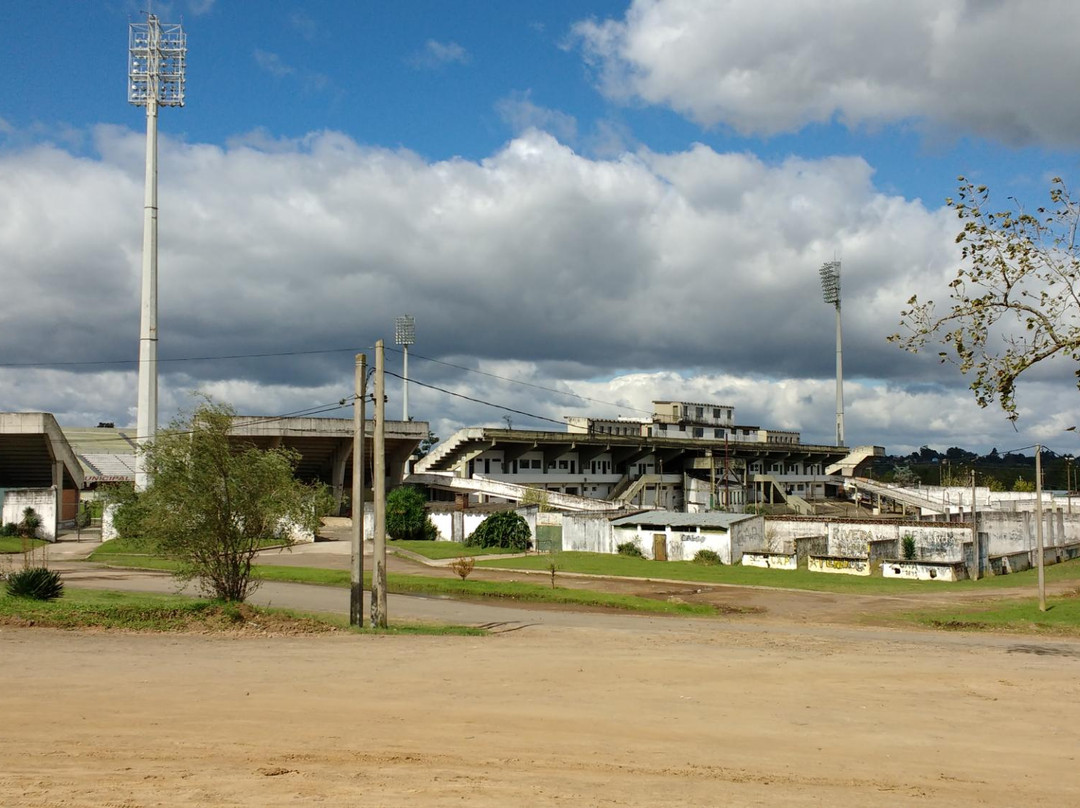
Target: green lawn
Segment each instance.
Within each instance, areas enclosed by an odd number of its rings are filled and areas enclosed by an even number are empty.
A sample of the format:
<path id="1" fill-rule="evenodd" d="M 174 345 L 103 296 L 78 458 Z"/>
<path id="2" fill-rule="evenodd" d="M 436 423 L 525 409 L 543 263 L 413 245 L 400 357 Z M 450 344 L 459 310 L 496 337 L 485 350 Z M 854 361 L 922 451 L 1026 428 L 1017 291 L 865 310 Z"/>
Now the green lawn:
<path id="1" fill-rule="evenodd" d="M 423 576 L 388 574 L 388 592 L 400 594 L 420 594 L 462 598 L 502 599 L 609 608 L 641 612 L 690 615 L 715 615 L 718 609 L 709 605 L 678 603 L 645 598 L 558 587 L 553 590 L 550 585 L 513 582 L 462 581 L 456 578 L 439 578 Z M 253 577 L 262 580 L 349 587 L 350 571 L 293 566 L 257 565 L 253 567 Z M 175 570 L 176 562 L 151 556 L 111 555 L 98 558 L 96 553 L 91 559 L 118 566 L 164 570 Z M 363 584 L 370 589 L 371 574 L 366 571 Z"/>
<path id="2" fill-rule="evenodd" d="M 22 553 L 26 549 L 33 549 L 42 546 L 48 542 L 40 539 L 29 539 L 24 549 L 24 540 L 22 537 L 0 536 L 0 554 L 5 554 Z"/>
<path id="3" fill-rule="evenodd" d="M 153 554 L 155 549 L 152 543 L 143 539 L 116 538 L 102 543 L 99 548 L 95 550 L 91 558 L 104 561 L 103 556 L 114 555 L 130 555 Z"/>
<path id="4" fill-rule="evenodd" d="M 511 554 L 519 551 L 504 548 L 483 548 L 472 546 L 467 546 L 459 542 L 447 541 L 424 541 L 394 540 L 387 543 L 389 549 L 404 549 L 434 560 L 459 557 L 492 554 Z"/>
<path id="5" fill-rule="evenodd" d="M 984 630 L 1068 636 L 1080 636 L 1080 596 L 1048 598 L 1047 612 L 1039 612 L 1037 598 L 1009 600 L 964 607 L 916 612 L 906 615 L 906 619 L 935 628 L 957 630 Z"/>
<path id="6" fill-rule="evenodd" d="M 738 565 L 724 566 L 706 566 L 692 562 L 658 561 L 609 554 L 564 552 L 557 555 L 560 571 L 618 577 L 637 577 L 707 583 L 758 586 L 844 593 L 887 594 L 940 591 L 946 589 L 1009 588 L 1035 586 L 1036 570 L 1008 575 L 954 583 L 886 579 L 877 574 L 865 577 L 839 574 L 812 573 L 804 569 L 785 571 Z M 541 555 L 517 558 L 497 559 L 477 562 L 477 567 L 548 571 L 551 556 Z M 1046 567 L 1046 581 L 1080 581 L 1080 559 Z"/>
<path id="7" fill-rule="evenodd" d="M 158 551 L 153 542 L 142 538 L 117 538 L 102 543 L 99 548 L 95 550 L 90 559 L 94 560 L 105 561 L 105 556 L 124 555 L 128 556 L 147 555 L 156 555 Z M 260 542 L 260 547 L 268 548 L 281 546 L 279 541 L 271 539 L 265 539 Z"/>
<path id="8" fill-rule="evenodd" d="M 249 625 L 255 628 L 276 632 L 302 632 L 316 633 L 335 630 L 353 630 L 345 616 L 300 612 L 284 609 L 255 607 L 248 604 L 231 604 L 183 596 L 68 588 L 62 598 L 48 602 L 0 596 L 0 625 L 24 626 L 29 625 L 67 629 L 100 628 L 158 632 L 204 630 L 232 631 Z M 484 629 L 462 626 L 405 623 L 393 626 L 378 633 L 443 635 L 447 634 L 476 636 L 487 634 Z"/>

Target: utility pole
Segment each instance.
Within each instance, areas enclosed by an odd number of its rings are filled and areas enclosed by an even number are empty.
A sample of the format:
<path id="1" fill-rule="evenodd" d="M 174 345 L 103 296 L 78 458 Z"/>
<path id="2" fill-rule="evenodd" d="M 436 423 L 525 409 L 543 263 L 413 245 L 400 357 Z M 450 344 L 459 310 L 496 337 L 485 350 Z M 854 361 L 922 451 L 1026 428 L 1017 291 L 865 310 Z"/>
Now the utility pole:
<path id="1" fill-rule="evenodd" d="M 365 417 L 366 375 L 366 355 L 356 354 L 354 389 L 355 387 L 352 471 L 352 527 L 350 593 L 350 625 L 363 628 L 363 588 L 364 504 L 363 500 L 364 484 L 364 439 Z"/>
<path id="2" fill-rule="evenodd" d="M 1039 608 L 1042 613 L 1046 611 L 1044 567 L 1043 522 L 1042 497 L 1042 486 L 1041 443 L 1036 447 L 1036 534 Z"/>
<path id="3" fill-rule="evenodd" d="M 972 495 L 971 510 L 974 562 L 974 579 L 978 581 L 981 571 L 980 566 L 981 558 L 975 501 L 976 493 L 976 472 L 973 466 L 971 473 L 971 497 Z"/>
<path id="4" fill-rule="evenodd" d="M 385 502 L 385 482 L 386 478 L 385 455 L 385 400 L 384 345 L 382 340 L 377 340 L 375 347 L 375 413 L 373 469 L 373 490 L 375 517 L 370 619 L 372 628 L 387 628 L 387 604 Z"/>
<path id="5" fill-rule="evenodd" d="M 139 363 L 137 377 L 137 442 L 139 450 L 135 457 L 135 490 L 144 491 L 150 484 L 144 449 L 156 436 L 158 412 L 157 327 L 158 299 L 158 108 L 164 106 L 183 107 L 185 91 L 186 36 L 180 24 L 162 24 L 154 14 L 148 14 L 146 23 L 132 23 L 129 27 L 128 99 L 131 104 L 146 107 L 146 141 L 140 319 Z"/>

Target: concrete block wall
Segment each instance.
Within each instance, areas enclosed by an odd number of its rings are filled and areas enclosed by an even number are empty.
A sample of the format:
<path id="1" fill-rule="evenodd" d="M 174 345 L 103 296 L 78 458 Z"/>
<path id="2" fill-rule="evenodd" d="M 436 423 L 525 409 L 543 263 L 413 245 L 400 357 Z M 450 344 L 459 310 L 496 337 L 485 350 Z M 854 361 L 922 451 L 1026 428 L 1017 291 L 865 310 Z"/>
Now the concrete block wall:
<path id="1" fill-rule="evenodd" d="M 894 542 L 898 549 L 903 536 L 910 535 L 915 539 L 918 557 L 925 560 L 940 561 L 962 560 L 962 542 L 971 540 L 971 527 L 960 523 L 897 521 L 878 521 L 834 520 L 811 517 L 772 517 L 765 520 L 766 535 L 773 534 L 777 539 L 777 550 L 784 552 L 795 552 L 794 540 L 816 535 L 826 536 L 826 552 L 818 554 L 842 557 L 867 557 L 869 552 L 868 545 L 880 542 Z"/>
<path id="2" fill-rule="evenodd" d="M 565 513 L 561 515 L 562 525 L 562 550 L 573 551 L 603 553 L 616 553 L 616 543 L 613 529 L 607 516 L 603 514 L 587 513 Z"/>
<path id="3" fill-rule="evenodd" d="M 22 520 L 24 509 L 31 506 L 40 518 L 41 524 L 38 534 L 39 538 L 54 541 L 57 535 L 58 513 L 57 490 L 53 487 L 48 488 L 9 488 L 4 491 L 1 520 L 4 524 L 12 522 L 17 523 Z"/>

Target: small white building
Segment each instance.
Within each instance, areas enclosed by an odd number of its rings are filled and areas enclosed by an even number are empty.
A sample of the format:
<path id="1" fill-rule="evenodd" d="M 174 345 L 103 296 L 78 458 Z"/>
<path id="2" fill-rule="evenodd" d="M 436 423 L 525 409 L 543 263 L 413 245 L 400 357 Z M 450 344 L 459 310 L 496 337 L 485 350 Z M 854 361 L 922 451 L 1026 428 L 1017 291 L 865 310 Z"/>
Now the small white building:
<path id="1" fill-rule="evenodd" d="M 743 552 L 760 548 L 764 541 L 764 520 L 761 516 L 715 512 L 707 513 L 688 513 L 669 511 L 648 511 L 611 520 L 616 545 L 628 542 L 637 543 L 645 557 L 657 560 L 693 560 L 699 551 L 706 549 L 716 552 L 725 565 L 741 561 Z"/>

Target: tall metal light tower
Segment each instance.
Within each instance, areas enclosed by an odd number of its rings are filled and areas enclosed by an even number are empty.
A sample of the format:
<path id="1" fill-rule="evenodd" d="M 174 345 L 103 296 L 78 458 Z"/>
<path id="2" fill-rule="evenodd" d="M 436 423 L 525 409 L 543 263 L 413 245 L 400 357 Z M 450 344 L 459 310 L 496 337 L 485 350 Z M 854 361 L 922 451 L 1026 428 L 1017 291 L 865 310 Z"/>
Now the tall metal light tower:
<path id="1" fill-rule="evenodd" d="M 144 204 L 143 253 L 141 279 L 141 308 L 137 411 L 137 440 L 140 448 L 156 436 L 158 403 L 157 363 L 157 119 L 159 106 L 184 106 L 185 89 L 186 36 L 180 24 L 162 24 L 155 15 L 148 13 L 146 23 L 130 23 L 129 50 L 128 99 L 131 104 L 146 107 L 147 128 Z M 145 490 L 149 481 L 142 452 L 136 454 L 135 490 Z"/>
<path id="2" fill-rule="evenodd" d="M 840 276 L 841 261 L 835 260 L 823 265 L 819 272 L 823 291 L 824 301 L 835 306 L 836 316 L 836 446 L 844 446 L 844 415 L 843 392 L 842 349 Z"/>
<path id="3" fill-rule="evenodd" d="M 403 347 L 403 421 L 409 421 L 408 410 L 408 347 L 415 343 L 415 322 L 412 315 L 403 315 L 396 318 L 395 323 L 395 343 Z"/>

